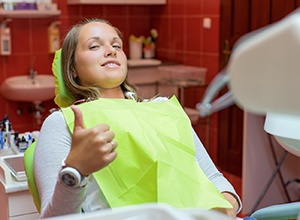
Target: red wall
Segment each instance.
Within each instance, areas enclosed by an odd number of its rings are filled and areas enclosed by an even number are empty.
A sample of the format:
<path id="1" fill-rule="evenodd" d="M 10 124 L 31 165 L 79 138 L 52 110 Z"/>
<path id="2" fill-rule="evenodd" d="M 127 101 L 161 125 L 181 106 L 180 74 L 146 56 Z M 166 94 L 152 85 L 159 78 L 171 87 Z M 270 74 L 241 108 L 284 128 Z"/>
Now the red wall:
<path id="1" fill-rule="evenodd" d="M 56 0 L 58 7 L 62 12 L 60 16 L 48 18 L 13 18 L 8 26 L 11 28 L 12 40 L 12 55 L 6 57 L 0 55 L 0 83 L 7 77 L 15 75 L 24 75 L 28 74 L 32 61 L 35 69 L 41 74 L 51 74 L 51 66 L 53 55 L 48 53 L 47 34 L 47 28 L 51 22 L 57 20 L 61 21 L 60 29 L 62 38 L 68 30 L 70 26 L 83 18 L 92 17 L 101 17 L 107 19 L 121 30 L 124 34 L 125 48 L 126 54 L 128 51 L 128 39 L 130 34 L 139 35 L 148 35 L 151 28 L 157 28 L 159 35 L 157 42 L 157 58 L 166 60 L 170 60 L 189 65 L 199 66 L 208 68 L 207 78 L 208 83 L 218 71 L 219 19 L 219 11 L 220 5 L 219 0 L 167 0 L 167 5 L 157 6 L 102 5 L 70 6 L 67 5 L 67 0 Z M 14 129 L 21 132 L 39 129 L 34 118 L 34 114 L 30 112 L 31 105 L 28 103 L 22 103 L 8 102 L 0 95 L 0 119 L 6 114 L 8 114 Z M 213 116 L 211 122 L 211 144 L 216 144 L 216 120 Z M 204 16 L 212 19 L 212 29 L 203 29 L 202 24 Z M 44 102 L 45 111 L 42 116 L 46 117 L 49 109 L 55 107 L 53 101 Z M 17 115 L 17 109 L 22 109 L 22 115 Z"/>

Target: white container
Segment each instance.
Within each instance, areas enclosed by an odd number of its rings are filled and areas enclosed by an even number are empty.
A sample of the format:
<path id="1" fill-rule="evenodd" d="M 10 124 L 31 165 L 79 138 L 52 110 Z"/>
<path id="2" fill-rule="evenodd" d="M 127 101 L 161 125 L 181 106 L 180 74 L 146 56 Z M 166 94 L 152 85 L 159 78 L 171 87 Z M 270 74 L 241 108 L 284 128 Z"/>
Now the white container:
<path id="1" fill-rule="evenodd" d="M 143 51 L 143 46 L 141 41 L 130 40 L 129 43 L 129 55 L 130 59 L 142 59 Z"/>
<path id="2" fill-rule="evenodd" d="M 144 53 L 144 58 L 146 59 L 150 59 L 155 57 L 155 49 L 153 48 L 149 49 L 143 49 Z"/>

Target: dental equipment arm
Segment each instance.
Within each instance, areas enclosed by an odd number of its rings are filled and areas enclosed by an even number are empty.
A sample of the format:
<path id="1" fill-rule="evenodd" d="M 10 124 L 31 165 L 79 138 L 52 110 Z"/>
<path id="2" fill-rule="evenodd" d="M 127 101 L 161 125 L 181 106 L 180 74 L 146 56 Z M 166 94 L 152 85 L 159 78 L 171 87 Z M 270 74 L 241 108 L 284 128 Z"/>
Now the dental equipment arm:
<path id="1" fill-rule="evenodd" d="M 230 105 L 234 104 L 234 100 L 233 100 L 231 91 L 229 91 L 211 103 L 210 103 L 219 91 L 225 86 L 226 86 L 229 80 L 229 77 L 226 71 L 226 69 L 222 71 L 216 76 L 208 87 L 204 95 L 202 102 L 197 104 L 196 108 L 201 116 L 204 117 L 213 114 L 213 113 L 223 109 L 230 106 Z"/>

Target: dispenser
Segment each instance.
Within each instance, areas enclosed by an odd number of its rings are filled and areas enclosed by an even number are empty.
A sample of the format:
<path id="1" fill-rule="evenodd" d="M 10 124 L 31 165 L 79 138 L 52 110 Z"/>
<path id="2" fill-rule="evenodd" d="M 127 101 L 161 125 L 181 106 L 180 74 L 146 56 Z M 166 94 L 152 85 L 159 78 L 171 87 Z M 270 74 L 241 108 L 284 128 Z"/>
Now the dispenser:
<path id="1" fill-rule="evenodd" d="M 60 48 L 60 32 L 58 26 L 61 23 L 58 21 L 54 21 L 56 22 L 52 22 L 48 28 L 48 47 L 49 53 L 53 53 Z"/>
<path id="2" fill-rule="evenodd" d="M 6 149 L 10 148 L 11 144 L 11 135 L 10 137 L 11 131 L 11 124 L 8 118 L 8 114 L 7 116 L 6 114 L 2 122 L 1 123 L 1 132 L 0 137 L 1 141 L 1 149 Z"/>
<path id="3" fill-rule="evenodd" d="M 11 19 L 6 19 L 1 23 L 0 30 L 0 54 L 3 55 L 11 55 L 11 32 L 9 27 L 7 27 L 7 22 L 11 21 Z"/>

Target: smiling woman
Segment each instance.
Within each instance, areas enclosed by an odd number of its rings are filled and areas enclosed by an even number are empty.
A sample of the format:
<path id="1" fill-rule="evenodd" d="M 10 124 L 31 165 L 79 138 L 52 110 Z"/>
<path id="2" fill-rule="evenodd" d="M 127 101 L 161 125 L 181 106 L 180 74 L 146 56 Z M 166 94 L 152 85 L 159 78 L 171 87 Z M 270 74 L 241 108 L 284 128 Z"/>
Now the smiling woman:
<path id="1" fill-rule="evenodd" d="M 194 207 L 208 209 L 214 209 L 235 217 L 237 212 L 241 209 L 241 201 L 232 186 L 216 168 L 193 129 L 189 119 L 176 98 L 168 99 L 164 97 L 157 97 L 146 101 L 139 98 L 135 88 L 127 81 L 127 59 L 123 50 L 122 36 L 118 30 L 106 21 L 99 19 L 91 19 L 74 26 L 64 40 L 62 49 L 56 53 L 53 65 L 56 76 L 56 95 L 55 102 L 61 107 L 61 111 L 55 111 L 44 121 L 34 153 L 34 170 L 36 183 L 41 203 L 41 217 L 46 217 L 99 210 L 146 203 L 165 203 L 182 208 Z"/>
<path id="2" fill-rule="evenodd" d="M 101 97 L 106 90 L 107 89 L 113 89 L 117 88 L 116 92 L 120 93 L 119 97 L 123 97 L 123 94 L 119 86 L 125 80 L 127 73 L 127 59 L 123 49 L 123 45 L 122 40 L 111 26 L 104 24 L 94 22 L 84 25 L 78 37 L 77 53 L 75 55 L 76 64 L 74 66 L 73 77 L 79 79 L 82 86 L 93 86 L 101 88 Z M 105 31 L 106 35 L 99 36 Z"/>
<path id="3" fill-rule="evenodd" d="M 108 79 L 110 84 L 103 87 L 120 94 L 118 97 L 125 97 L 121 94 L 127 91 L 136 93 L 135 87 L 130 84 L 127 79 L 127 59 L 123 50 L 122 33 L 116 28 L 111 26 L 111 25 L 108 21 L 100 19 L 91 19 L 84 22 L 73 27 L 66 37 L 64 42 L 68 42 L 63 45 L 62 55 L 62 69 L 64 81 L 69 94 L 73 102 L 67 103 L 63 106 L 68 106 L 77 100 L 86 99 L 97 99 L 107 91 L 101 87 L 102 81 Z M 79 65 L 79 61 L 87 61 L 89 65 L 83 63 Z M 78 33 L 78 39 L 74 40 L 74 36 Z M 75 49 L 81 53 L 75 53 Z M 106 63 L 110 65 L 102 66 Z M 108 36 L 103 35 L 107 32 Z M 82 31 L 82 29 L 87 30 L 89 31 Z M 88 74 L 85 73 L 85 67 L 87 72 Z M 113 68 L 110 64 L 114 64 Z"/>

